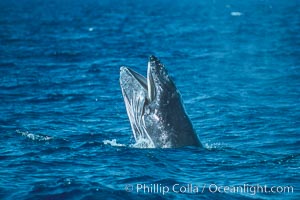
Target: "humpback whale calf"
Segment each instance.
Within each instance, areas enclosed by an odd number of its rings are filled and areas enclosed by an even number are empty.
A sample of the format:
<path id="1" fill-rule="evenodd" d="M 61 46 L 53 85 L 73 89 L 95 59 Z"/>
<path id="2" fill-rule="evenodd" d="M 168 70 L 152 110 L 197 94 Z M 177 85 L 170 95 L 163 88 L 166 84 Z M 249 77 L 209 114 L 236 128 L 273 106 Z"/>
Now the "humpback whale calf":
<path id="1" fill-rule="evenodd" d="M 147 74 L 147 78 L 129 68 L 125 67 L 120 67 L 120 84 L 127 112 L 135 140 L 138 141 L 147 141 L 148 147 L 163 148 L 174 148 L 186 146 L 202 146 L 193 128 L 192 124 L 185 111 L 180 94 L 171 78 L 169 76 L 163 64 L 154 56 L 150 56 L 148 64 Z"/>

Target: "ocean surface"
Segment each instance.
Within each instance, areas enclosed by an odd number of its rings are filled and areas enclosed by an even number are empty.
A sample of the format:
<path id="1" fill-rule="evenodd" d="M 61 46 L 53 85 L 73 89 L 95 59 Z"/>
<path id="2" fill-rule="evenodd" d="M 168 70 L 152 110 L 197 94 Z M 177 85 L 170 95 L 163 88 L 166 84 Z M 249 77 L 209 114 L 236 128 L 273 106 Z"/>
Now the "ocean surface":
<path id="1" fill-rule="evenodd" d="M 298 0 L 247 1 L 209 0 L 205 1 L 187 0 L 146 1 L 66 0 L 45 1 L 41 0 L 0 0 L 0 199 L 18 200 L 121 199 L 300 199 L 300 4 Z M 187 147 L 175 149 L 136 148 L 119 84 L 119 71 L 121 66 L 127 66 L 145 75 L 148 58 L 152 54 L 158 57 L 165 65 L 181 93 L 185 107 L 204 148 Z"/>

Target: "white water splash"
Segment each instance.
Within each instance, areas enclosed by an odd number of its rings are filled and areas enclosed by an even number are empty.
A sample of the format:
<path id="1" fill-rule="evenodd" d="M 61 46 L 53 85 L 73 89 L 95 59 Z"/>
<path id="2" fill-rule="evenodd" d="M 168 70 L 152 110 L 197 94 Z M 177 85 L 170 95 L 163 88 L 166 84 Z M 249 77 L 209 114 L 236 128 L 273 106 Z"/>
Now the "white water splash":
<path id="1" fill-rule="evenodd" d="M 206 143 L 203 145 L 205 149 L 212 150 L 217 149 L 221 149 L 225 146 L 221 143 L 212 143 L 208 144 L 210 143 Z"/>
<path id="2" fill-rule="evenodd" d="M 131 147 L 136 148 L 155 148 L 155 147 L 152 141 L 144 138 L 141 138 L 137 140 L 136 143 L 131 145 Z"/>
<path id="3" fill-rule="evenodd" d="M 231 16 L 240 16 L 244 14 L 240 12 L 231 12 Z"/>
<path id="4" fill-rule="evenodd" d="M 123 146 L 127 146 L 124 144 L 117 143 L 116 139 L 111 139 L 113 140 L 103 140 L 104 145 L 119 146 L 117 147 Z"/>
<path id="5" fill-rule="evenodd" d="M 134 148 L 155 148 L 155 147 L 152 142 L 152 141 L 145 139 L 138 139 L 136 143 L 130 145 L 129 146 L 129 147 Z M 111 139 L 113 140 L 103 140 L 103 144 L 106 145 L 108 145 L 116 147 L 123 147 L 128 146 L 128 145 L 123 144 L 119 143 L 118 143 L 116 139 Z"/>
<path id="6" fill-rule="evenodd" d="M 34 134 L 27 131 L 23 132 L 25 131 L 16 130 L 16 133 L 20 134 L 25 137 L 34 141 L 36 140 L 39 141 L 48 141 L 54 138 L 49 136 L 44 135 Z"/>

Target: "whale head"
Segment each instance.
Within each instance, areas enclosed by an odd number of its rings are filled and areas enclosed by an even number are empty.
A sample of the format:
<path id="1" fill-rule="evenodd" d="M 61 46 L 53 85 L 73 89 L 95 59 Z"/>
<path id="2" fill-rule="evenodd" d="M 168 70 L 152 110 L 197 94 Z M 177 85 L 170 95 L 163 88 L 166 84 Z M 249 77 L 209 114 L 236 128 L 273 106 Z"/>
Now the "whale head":
<path id="1" fill-rule="evenodd" d="M 138 141 L 147 141 L 148 147 L 158 147 L 162 148 L 169 147 L 194 146 L 201 146 L 192 126 L 192 124 L 187 116 L 182 103 L 181 96 L 173 81 L 169 76 L 167 71 L 162 63 L 154 56 L 150 56 L 148 63 L 147 76 L 145 77 L 138 73 L 127 67 L 120 67 L 120 84 L 127 112 L 135 140 Z"/>

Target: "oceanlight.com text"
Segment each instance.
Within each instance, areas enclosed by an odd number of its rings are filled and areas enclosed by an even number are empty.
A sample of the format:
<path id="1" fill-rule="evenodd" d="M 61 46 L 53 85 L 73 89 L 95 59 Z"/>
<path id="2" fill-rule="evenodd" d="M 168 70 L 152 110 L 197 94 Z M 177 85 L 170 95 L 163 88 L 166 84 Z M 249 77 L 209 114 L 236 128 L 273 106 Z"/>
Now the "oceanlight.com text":
<path id="1" fill-rule="evenodd" d="M 246 193 L 251 195 L 262 194 L 279 194 L 283 193 L 290 194 L 294 192 L 294 186 L 276 186 L 272 185 L 272 186 L 256 184 L 245 184 L 237 186 L 229 186 L 214 184 L 204 184 L 200 185 L 196 184 L 180 184 L 166 185 L 157 183 L 153 184 L 138 183 L 136 184 L 129 184 L 125 186 L 125 191 L 129 192 L 133 192 L 143 194 L 160 194 L 165 195 L 169 193 L 184 193 L 195 194 L 208 193 L 206 192 L 213 193 L 240 193 L 238 194 Z"/>

